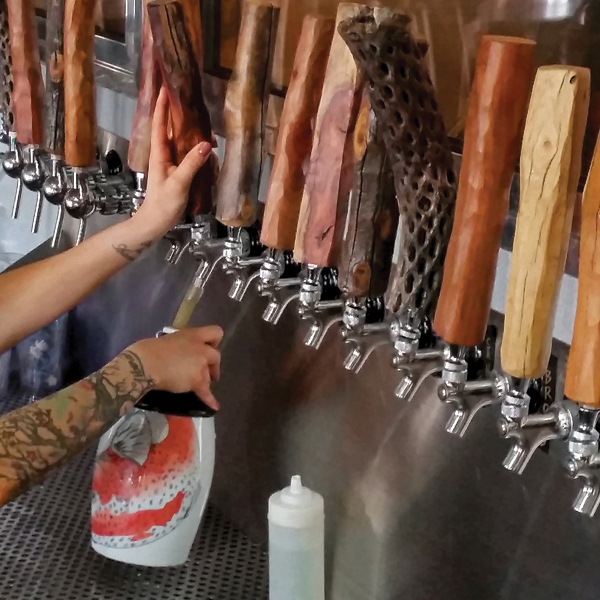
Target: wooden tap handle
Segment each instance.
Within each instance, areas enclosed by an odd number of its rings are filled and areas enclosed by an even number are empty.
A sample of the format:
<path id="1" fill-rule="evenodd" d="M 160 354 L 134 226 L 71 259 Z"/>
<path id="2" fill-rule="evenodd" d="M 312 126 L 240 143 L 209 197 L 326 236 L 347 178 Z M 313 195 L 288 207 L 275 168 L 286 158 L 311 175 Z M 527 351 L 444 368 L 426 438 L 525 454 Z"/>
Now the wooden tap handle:
<path id="1" fill-rule="evenodd" d="M 227 88 L 224 110 L 226 137 L 225 155 L 217 185 L 217 203 L 216 218 L 225 225 L 242 227 L 252 225 L 257 217 L 259 185 L 266 155 L 264 146 L 266 114 L 270 90 L 271 69 L 279 12 L 270 2 L 245 0 L 236 54 L 235 67 Z"/>
<path id="2" fill-rule="evenodd" d="M 600 230 L 598 226 L 600 219 L 600 137 L 596 144 L 582 199 L 578 285 L 578 292 L 573 337 L 567 363 L 565 382 L 565 395 L 577 403 L 595 408 L 600 408 Z"/>
<path id="3" fill-rule="evenodd" d="M 10 43 L 7 2 L 5 0 L 0 3 L 0 62 L 2 65 L 2 72 L 0 76 L 0 108 L 5 123 L 9 131 L 15 131 L 15 125 L 12 101 L 13 80 L 12 73 L 12 61 L 10 49 Z"/>
<path id="4" fill-rule="evenodd" d="M 440 296 L 434 319 L 434 330 L 448 343 L 474 347 L 483 341 L 487 325 L 502 231 L 508 211 L 510 186 L 517 162 L 527 108 L 535 71 L 535 42 L 522 38 L 495 36 L 484 36 L 480 44 L 468 109 L 454 223 L 445 262 Z"/>
<path id="5" fill-rule="evenodd" d="M 294 65 L 280 120 L 276 149 L 265 204 L 260 241 L 268 247 L 284 250 L 293 250 L 307 168 L 313 140 L 315 118 L 323 85 L 328 55 L 334 31 L 335 20 L 308 15 L 304 19 L 301 33 L 295 56 Z"/>
<path id="6" fill-rule="evenodd" d="M 8 9 L 9 31 L 12 61 L 13 85 L 13 106 L 17 139 L 22 144 L 42 145 L 44 140 L 44 88 L 42 76 L 37 29 L 33 0 L 8 0 Z"/>
<path id="7" fill-rule="evenodd" d="M 64 71 L 63 34 L 65 0 L 49 0 L 48 4 L 46 24 L 46 111 L 45 134 L 45 149 L 54 156 L 64 156 L 64 101 L 63 78 Z"/>
<path id="8" fill-rule="evenodd" d="M 201 76 L 186 27 L 182 8 L 177 0 L 169 0 L 165 2 L 149 2 L 148 7 L 148 14 L 154 41 L 155 56 L 161 70 L 163 81 L 168 93 L 176 158 L 178 164 L 194 146 L 203 141 L 210 142 L 212 138 L 211 121 L 203 96 Z M 190 217 L 211 213 L 213 207 L 212 192 L 214 181 L 214 167 L 209 159 L 200 169 L 193 180 L 190 192 L 187 213 Z"/>
<path id="9" fill-rule="evenodd" d="M 127 159 L 129 168 L 135 172 L 147 174 L 150 154 L 152 122 L 156 102 L 161 84 L 160 67 L 154 55 L 154 44 L 150 24 L 147 13 L 147 2 L 144 2 L 144 9 L 140 58 L 140 66 L 139 91 L 130 139 Z"/>
<path id="10" fill-rule="evenodd" d="M 341 244 L 338 285 L 346 297 L 376 297 L 384 294 L 388 286 L 399 216 L 393 176 L 379 130 L 380 126 L 365 94 L 354 132 L 355 171 L 354 185 L 349 197 Z"/>
<path id="11" fill-rule="evenodd" d="M 96 0 L 65 0 L 64 43 L 64 90 L 65 112 L 65 159 L 67 164 L 74 167 L 90 167 L 96 163 L 96 120 L 94 74 L 94 21 Z"/>
<path id="12" fill-rule="evenodd" d="M 189 39 L 194 57 L 200 73 L 204 71 L 204 58 L 201 14 L 200 6 L 202 0 L 179 0 L 183 11 L 185 26 Z"/>
<path id="13" fill-rule="evenodd" d="M 352 147 L 355 125 L 362 98 L 362 81 L 353 57 L 337 30 L 338 24 L 343 20 L 357 15 L 364 6 L 352 3 L 341 3 L 338 8 L 336 20 L 336 29 L 331 46 L 323 88 L 316 119 L 315 130 L 308 172 L 302 198 L 293 256 L 297 262 L 322 266 L 335 266 L 339 257 L 339 245 L 340 233 L 335 229 L 339 214 L 343 213 L 353 181 L 354 169 L 354 152 Z"/>
<path id="14" fill-rule="evenodd" d="M 573 216 L 573 210 L 581 166 L 581 154 L 589 101 L 590 74 L 588 69 L 566 66 L 551 66 L 538 69 L 534 84 L 524 132 L 520 166 L 520 201 L 509 277 L 501 355 L 503 371 L 516 378 L 531 379 L 541 377 L 546 371 L 551 350 L 553 323 L 560 285 L 564 269 Z"/>

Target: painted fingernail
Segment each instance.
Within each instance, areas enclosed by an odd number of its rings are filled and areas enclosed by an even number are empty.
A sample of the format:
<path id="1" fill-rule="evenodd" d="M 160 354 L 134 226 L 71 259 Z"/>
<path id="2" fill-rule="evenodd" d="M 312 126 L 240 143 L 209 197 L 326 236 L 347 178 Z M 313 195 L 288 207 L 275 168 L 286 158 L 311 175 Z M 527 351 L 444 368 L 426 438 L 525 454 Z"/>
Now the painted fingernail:
<path id="1" fill-rule="evenodd" d="M 198 150 L 201 155 L 203 155 L 207 154 L 211 151 L 211 147 L 210 143 L 206 142 L 202 142 L 200 145 Z"/>

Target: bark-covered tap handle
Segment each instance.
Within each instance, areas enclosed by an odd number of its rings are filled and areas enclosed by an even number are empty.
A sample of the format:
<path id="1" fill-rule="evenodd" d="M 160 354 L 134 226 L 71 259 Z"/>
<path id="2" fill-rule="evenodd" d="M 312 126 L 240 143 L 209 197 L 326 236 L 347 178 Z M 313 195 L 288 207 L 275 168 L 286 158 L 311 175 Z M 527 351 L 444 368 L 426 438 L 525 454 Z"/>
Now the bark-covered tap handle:
<path id="1" fill-rule="evenodd" d="M 212 138 L 211 121 L 203 96 L 201 75 L 186 26 L 182 6 L 175 0 L 164 2 L 150 2 L 147 9 L 153 37 L 156 60 L 160 66 L 163 81 L 168 93 L 176 158 L 178 164 L 194 146 L 203 141 L 210 142 Z M 187 214 L 191 217 L 210 213 L 213 207 L 212 192 L 214 181 L 214 166 L 208 160 L 195 175 L 190 191 Z"/>
<path id="2" fill-rule="evenodd" d="M 49 0 L 48 4 L 46 24 L 46 97 L 45 148 L 52 156 L 64 156 L 64 95 L 63 82 L 64 68 L 63 35 L 65 8 L 65 0 Z"/>
<path id="3" fill-rule="evenodd" d="M 44 88 L 41 70 L 38 35 L 33 0 L 8 0 L 7 4 L 8 10 L 9 32 L 12 62 L 13 88 L 13 106 L 17 139 L 22 144 L 42 145 L 44 140 Z"/>
<path id="4" fill-rule="evenodd" d="M 267 192 L 261 232 L 261 242 L 268 247 L 283 250 L 293 250 L 307 168 L 313 141 L 315 118 L 323 86 L 328 56 L 335 25 L 335 20 L 308 15 L 304 19 L 295 58 L 294 65 L 280 120 L 276 149 Z"/>
<path id="5" fill-rule="evenodd" d="M 354 148 L 356 165 L 353 189 L 350 194 L 341 244 L 341 252 L 339 267 L 338 287 L 348 297 L 373 297 L 382 296 L 387 290 L 391 268 L 399 215 L 392 172 L 387 157 L 384 144 L 379 133 L 381 127 L 372 111 L 369 100 L 365 94 L 354 132 Z"/>
<path id="6" fill-rule="evenodd" d="M 565 395 L 574 402 L 597 409 L 600 408 L 600 229 L 597 225 L 600 221 L 600 137 L 597 142 L 583 194 L 581 219 L 579 269 L 578 280 L 578 292 L 573 337 L 567 363 L 565 383 Z"/>
<path id="7" fill-rule="evenodd" d="M 351 50 L 364 80 L 374 113 L 382 127 L 382 136 L 393 172 L 402 225 L 401 255 L 392 277 L 388 291 L 388 308 L 409 324 L 418 322 L 434 308 L 439 290 L 444 257 L 452 226 L 457 181 L 451 152 L 441 113 L 436 102 L 434 89 L 422 58 L 422 53 L 408 29 L 409 17 L 381 9 L 377 12 L 363 11 L 360 15 L 340 22 L 339 31 Z"/>
<path id="8" fill-rule="evenodd" d="M 14 131 L 14 126 L 15 122 L 12 101 L 13 78 L 12 75 L 12 60 L 11 56 L 7 4 L 6 0 L 0 0 L 0 61 L 2 69 L 0 90 L 1 94 L 0 101 L 0 108 L 6 126 L 9 131 Z"/>
<path id="9" fill-rule="evenodd" d="M 228 85 L 225 99 L 224 116 L 226 131 L 226 141 L 225 156 L 218 180 L 216 218 L 225 225 L 243 227 L 252 225 L 256 220 L 257 214 L 259 185 L 266 155 L 264 146 L 266 114 L 270 91 L 271 69 L 279 12 L 271 3 L 261 0 L 244 3 L 233 74 Z"/>
<path id="10" fill-rule="evenodd" d="M 65 0 L 64 41 L 64 80 L 65 124 L 65 161 L 69 166 L 85 168 L 93 166 L 96 161 L 96 119 L 94 73 L 94 15 L 96 0 Z"/>
<path id="11" fill-rule="evenodd" d="M 509 375 L 523 379 L 534 379 L 542 376 L 546 371 L 551 350 L 553 323 L 571 229 L 574 203 L 580 174 L 582 147 L 589 102 L 590 74 L 588 69 L 566 66 L 551 66 L 538 69 L 535 79 L 524 131 L 520 167 L 520 198 L 509 278 L 501 354 L 502 369 Z"/>
<path id="12" fill-rule="evenodd" d="M 474 347 L 484 340 L 489 314 L 501 236 L 509 206 L 509 189 L 518 159 L 527 107 L 535 72 L 535 42 L 524 38 L 493 36 L 483 36 L 479 49 L 469 103 L 454 223 L 444 267 L 442 286 L 434 321 L 434 330 L 448 343 Z"/>
<path id="13" fill-rule="evenodd" d="M 130 139 L 127 161 L 129 167 L 133 172 L 147 174 L 149 162 L 151 139 L 152 121 L 155 107 L 161 83 L 159 63 L 155 59 L 153 38 L 147 11 L 147 2 L 144 2 L 144 8 L 139 67 L 139 91 Z"/>
<path id="14" fill-rule="evenodd" d="M 336 31 L 333 36 L 322 93 L 317 114 L 314 137 L 307 176 L 302 199 L 294 249 L 294 257 L 297 262 L 317 265 L 322 267 L 337 266 L 340 248 L 339 217 L 344 214 L 353 180 L 354 170 L 353 136 L 362 96 L 362 82 L 355 62 L 345 43 Z M 359 14 L 366 6 L 350 3 L 341 3 L 337 10 L 336 27 L 343 20 Z"/>

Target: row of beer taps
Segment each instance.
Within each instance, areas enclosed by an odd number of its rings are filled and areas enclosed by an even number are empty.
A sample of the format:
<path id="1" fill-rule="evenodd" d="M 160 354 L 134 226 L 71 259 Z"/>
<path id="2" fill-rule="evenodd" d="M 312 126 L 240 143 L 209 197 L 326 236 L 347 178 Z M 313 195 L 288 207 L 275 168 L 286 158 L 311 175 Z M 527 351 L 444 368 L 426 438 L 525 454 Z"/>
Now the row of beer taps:
<path id="1" fill-rule="evenodd" d="M 589 69 L 560 65 L 535 68 L 535 42 L 525 38 L 484 35 L 479 45 L 466 123 L 459 176 L 426 63 L 427 45 L 413 38 L 408 17 L 392 10 L 342 2 L 335 20 L 309 14 L 304 20 L 284 105 L 264 203 L 258 194 L 265 169 L 267 108 L 279 9 L 267 0 L 245 1 L 234 69 L 224 101 L 225 155 L 219 171 L 213 161 L 202 167 L 192 186 L 186 220 L 169 233 L 171 263 L 189 251 L 198 262 L 197 271 L 172 326 L 185 327 L 211 276 L 219 269 L 233 278 L 229 297 L 238 303 L 254 292 L 267 299 L 263 319 L 275 326 L 291 306 L 308 325 L 305 345 L 318 348 L 329 333 L 337 329 L 350 348 L 343 367 L 357 374 L 377 348 L 389 348 L 392 368 L 398 373 L 397 398 L 408 403 L 427 377 L 437 376 L 439 397 L 452 408 L 446 431 L 462 437 L 481 410 L 497 410 L 500 435 L 512 442 L 503 466 L 521 474 L 538 448 L 553 439 L 566 442 L 566 473 L 584 481 L 573 508 L 592 516 L 600 503 L 598 420 L 600 405 L 600 278 L 596 245 L 600 202 L 600 146 L 596 150 L 582 198 L 579 285 L 574 334 L 566 372 L 565 395 L 542 412 L 530 403 L 531 384 L 546 373 L 551 351 L 552 331 L 576 202 L 590 90 Z M 188 0 L 145 1 L 138 102 L 127 162 L 136 182 L 134 191 L 122 176 L 112 179 L 101 172 L 96 158 L 93 75 L 93 0 L 50 0 L 48 20 L 45 136 L 39 55 L 30 0 L 8 9 L 14 85 L 10 107 L 3 98 L 3 112 L 13 110 L 15 126 L 3 165 L 8 173 L 55 204 L 83 222 L 93 212 L 133 212 L 143 201 L 149 154 L 151 120 L 160 84 L 165 86 L 169 97 L 173 141 L 178 159 L 200 141 L 213 139 L 211 119 L 203 96 L 201 22 Z M 502 232 L 508 213 L 510 187 L 520 155 L 520 197 L 510 271 L 500 362 L 493 371 L 477 369 L 485 340 Z"/>

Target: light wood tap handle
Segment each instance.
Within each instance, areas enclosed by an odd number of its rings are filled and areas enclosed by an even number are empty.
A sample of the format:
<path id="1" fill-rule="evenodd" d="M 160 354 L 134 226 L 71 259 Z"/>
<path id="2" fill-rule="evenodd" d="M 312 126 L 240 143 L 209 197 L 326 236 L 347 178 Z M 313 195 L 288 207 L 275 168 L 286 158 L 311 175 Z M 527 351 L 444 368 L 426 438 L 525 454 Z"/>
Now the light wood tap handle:
<path id="1" fill-rule="evenodd" d="M 581 166 L 581 154 L 589 100 L 590 74 L 588 69 L 568 66 L 541 67 L 536 75 L 524 132 L 520 166 L 520 199 L 508 287 L 504 331 L 501 349 L 502 368 L 507 374 L 517 378 L 530 379 L 541 377 L 546 371 L 551 349 L 552 331 L 557 299 L 565 263 L 572 222 L 575 197 Z"/>
<path id="2" fill-rule="evenodd" d="M 41 145 L 44 141 L 44 88 L 41 70 L 38 35 L 33 0 L 8 0 L 8 9 L 9 32 L 12 61 L 13 85 L 13 107 L 17 140 L 22 144 L 30 144 Z"/>
<path id="3" fill-rule="evenodd" d="M 244 4 L 234 70 L 226 92 L 224 111 L 226 134 L 226 145 L 224 161 L 218 178 L 216 218 L 225 225 L 242 227 L 252 225 L 257 217 L 259 184 L 266 156 L 264 145 L 266 113 L 270 90 L 271 70 L 279 10 L 269 2 L 247 0 Z"/>
<path id="4" fill-rule="evenodd" d="M 594 155 L 583 194 L 581 219 L 578 291 L 573 337 L 567 363 L 565 385 L 565 395 L 574 402 L 595 408 L 600 408 L 600 226 L 600 138 L 596 144 Z"/>
<path id="5" fill-rule="evenodd" d="M 64 156 L 64 100 L 63 77 L 64 73 L 63 34 L 65 0 L 49 0 L 46 23 L 46 96 L 45 148 L 52 156 Z"/>
<path id="6" fill-rule="evenodd" d="M 302 199 L 294 249 L 294 257 L 297 262 L 313 264 L 323 267 L 336 265 L 339 253 L 338 243 L 340 233 L 335 230 L 341 203 L 345 206 L 353 182 L 354 166 L 352 145 L 355 125 L 362 97 L 362 81 L 352 54 L 337 31 L 337 26 L 342 20 L 358 15 L 364 5 L 342 2 L 338 7 L 335 32 L 330 51 L 322 94 L 316 119 L 315 132 L 308 173 Z"/>
<path id="7" fill-rule="evenodd" d="M 484 340 L 490 308 L 501 236 L 508 210 L 510 185 L 517 163 L 529 97 L 534 77 L 535 42 L 522 38 L 495 36 L 484 36 L 479 47 L 466 124 L 454 223 L 444 266 L 442 285 L 434 320 L 434 330 L 448 343 L 474 347 Z"/>
<path id="8" fill-rule="evenodd" d="M 335 20 L 308 15 L 304 19 L 301 33 L 295 57 L 294 65 L 280 120 L 276 149 L 265 204 L 261 234 L 261 242 L 271 248 L 282 250 L 293 250 L 306 173 L 313 140 L 315 118 L 323 85 L 328 55 L 334 31 Z"/>
<path id="9" fill-rule="evenodd" d="M 152 122 L 155 106 L 161 84 L 160 67 L 154 56 L 153 38 L 147 12 L 147 2 L 144 2 L 144 9 L 140 58 L 140 66 L 139 91 L 130 140 L 127 159 L 129 168 L 135 172 L 147 174 L 149 162 Z"/>
<path id="10" fill-rule="evenodd" d="M 168 92 L 176 159 L 178 164 L 194 146 L 202 141 L 210 142 L 212 137 L 210 116 L 203 97 L 201 76 L 186 27 L 182 7 L 176 0 L 169 0 L 165 2 L 152 2 L 148 4 L 148 13 L 153 36 L 156 59 L 161 68 L 162 78 Z M 213 207 L 212 192 L 214 181 L 214 171 L 211 161 L 207 161 L 196 174 L 191 187 L 187 213 L 191 217 L 210 213 Z"/>
<path id="11" fill-rule="evenodd" d="M 96 0 L 65 0 L 64 43 L 64 86 L 65 108 L 65 159 L 67 164 L 74 167 L 90 167 L 96 163 L 96 126 L 94 68 L 94 20 Z"/>

